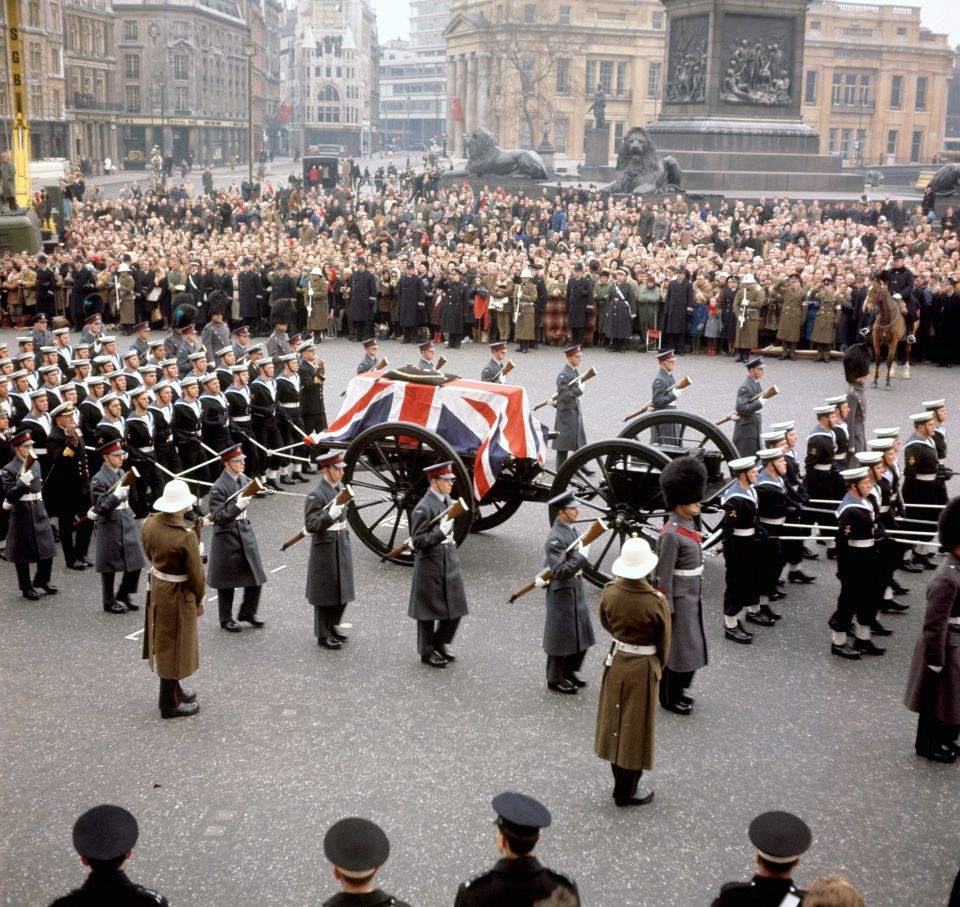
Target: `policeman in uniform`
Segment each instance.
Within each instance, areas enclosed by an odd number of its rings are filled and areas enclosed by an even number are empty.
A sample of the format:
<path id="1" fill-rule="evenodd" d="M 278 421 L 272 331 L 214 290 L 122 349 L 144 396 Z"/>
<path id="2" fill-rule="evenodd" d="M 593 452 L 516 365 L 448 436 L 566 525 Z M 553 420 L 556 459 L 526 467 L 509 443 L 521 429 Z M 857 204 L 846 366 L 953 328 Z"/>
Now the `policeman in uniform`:
<path id="1" fill-rule="evenodd" d="M 574 881 L 541 865 L 532 853 L 540 839 L 541 830 L 550 826 L 552 819 L 549 809 L 533 798 L 516 792 L 503 792 L 492 799 L 492 806 L 497 815 L 496 846 L 502 856 L 489 872 L 461 884 L 455 897 L 455 907 L 500 907 L 506 905 L 517 907 L 554 903 L 579 907 L 580 902 L 578 890 Z M 556 889 L 561 889 L 565 896 L 556 897 Z"/>
<path id="2" fill-rule="evenodd" d="M 376 338 L 370 338 L 363 341 L 364 356 L 358 364 L 356 368 L 356 374 L 367 372 L 373 369 L 378 361 L 378 343 Z"/>
<path id="3" fill-rule="evenodd" d="M 758 871 L 749 883 L 724 883 L 719 895 L 713 902 L 712 907 L 787 907 L 799 904 L 805 892 L 796 887 L 791 877 L 802 856 L 810 847 L 812 835 L 808 826 L 798 816 L 782 811 L 769 811 L 755 818 L 749 826 L 749 837 L 757 850 L 756 860 Z"/>
<path id="4" fill-rule="evenodd" d="M 756 455 L 731 461 L 728 465 L 735 480 L 725 491 L 722 498 L 724 513 L 722 528 L 725 565 L 724 617 L 726 638 L 742 644 L 752 644 L 753 634 L 746 630 L 740 620 L 746 609 L 748 621 L 764 626 L 771 626 L 775 622 L 773 618 L 760 613 L 757 576 L 758 531 L 757 524 L 757 495 L 753 486 L 757 478 Z"/>
<path id="5" fill-rule="evenodd" d="M 412 544 L 415 554 L 413 577 L 407 614 L 417 621 L 417 648 L 423 663 L 435 668 L 444 668 L 456 658 L 447 648 L 452 642 L 462 618 L 468 610 L 454 533 L 455 520 L 443 515 L 453 504 L 450 494 L 455 477 L 450 460 L 424 468 L 424 473 L 429 482 L 429 489 L 414 508 L 410 525 Z"/>
<path id="6" fill-rule="evenodd" d="M 346 605 L 355 598 L 350 534 L 346 522 L 346 505 L 336 504 L 335 500 L 343 488 L 342 480 L 346 464 L 339 452 L 333 451 L 322 455 L 316 460 L 322 475 L 304 502 L 304 528 L 310 534 L 311 542 L 307 573 L 306 598 L 314 609 L 314 630 L 319 646 L 331 650 L 339 650 L 347 636 L 340 627 Z"/>
<path id="7" fill-rule="evenodd" d="M 147 565 L 135 517 L 129 506 L 130 486 L 121 487 L 120 483 L 126 473 L 121 470 L 126 455 L 122 442 L 118 440 L 111 440 L 98 448 L 103 464 L 91 481 L 90 490 L 93 510 L 96 515 L 97 541 L 95 569 L 101 577 L 103 611 L 119 614 L 140 609 L 129 597 L 137 591 L 141 570 Z M 115 577 L 118 572 L 123 573 L 119 588 L 115 591 Z"/>
<path id="8" fill-rule="evenodd" d="M 133 883 L 121 868 L 129 857 L 138 839 L 138 825 L 134 816 L 125 809 L 116 805 L 103 804 L 89 809 L 78 818 L 73 827 L 73 845 L 81 858 L 81 862 L 92 870 L 82 887 L 54 901 L 50 907 L 95 907 L 109 904 L 118 907 L 168 907 L 168 900 L 157 892 Z"/>
<path id="9" fill-rule="evenodd" d="M 484 382 L 506 384 L 506 379 L 503 373 L 503 369 L 506 364 L 508 345 L 506 340 L 499 340 L 488 344 L 490 350 L 491 358 L 481 372 L 480 380 Z"/>
<path id="10" fill-rule="evenodd" d="M 652 410 L 659 410 L 676 409 L 676 402 L 683 391 L 676 388 L 673 373 L 676 363 L 675 351 L 671 349 L 659 352 L 656 358 L 660 367 L 651 387 Z M 661 425 L 651 428 L 651 443 L 655 445 L 665 444 L 670 445 L 677 443 L 677 427 L 675 423 Z"/>
<path id="11" fill-rule="evenodd" d="M 371 821 L 357 817 L 343 818 L 329 828 L 324 837 L 324 854 L 333 866 L 333 874 L 340 886 L 340 893 L 325 901 L 323 907 L 410 907 L 406 904 L 375 886 L 375 876 L 388 858 L 390 849 L 388 838 L 381 828 Z"/>
<path id="12" fill-rule="evenodd" d="M 537 587 L 546 587 L 546 604 L 543 647 L 547 655 L 546 671 L 548 689 L 565 694 L 574 694 L 587 683 L 577 673 L 589 648 L 596 641 L 582 575 L 582 567 L 588 563 L 589 546 L 579 541 L 575 525 L 580 512 L 580 503 L 569 488 L 548 502 L 558 513 L 546 540 L 544 567 L 551 570 L 551 578 L 546 583 L 538 576 L 536 580 Z"/>
<path id="13" fill-rule="evenodd" d="M 555 424 L 556 437 L 553 441 L 553 447 L 557 451 L 556 464 L 558 469 L 563 464 L 570 452 L 575 451 L 587 443 L 579 399 L 584 394 L 581 383 L 574 383 L 579 376 L 578 367 L 583 359 L 580 345 L 573 345 L 565 349 L 566 363 L 556 378 L 557 394 Z"/>
<path id="14" fill-rule="evenodd" d="M 687 693 L 696 671 L 708 665 L 708 652 L 702 596 L 703 555 L 702 538 L 696 523 L 707 480 L 706 469 L 698 458 L 683 456 L 670 460 L 661 473 L 660 486 L 665 508 L 672 511 L 660 534 L 658 544 L 658 584 L 671 612 L 672 630 L 668 661 L 662 672 L 659 689 L 660 705 L 667 710 L 684 716 L 691 713 L 694 701 Z"/>
<path id="15" fill-rule="evenodd" d="M 870 369 L 870 353 L 864 343 L 858 342 L 849 346 L 844 354 L 843 364 L 847 388 L 846 398 L 848 413 L 850 447 L 853 452 L 861 451 L 866 448 L 866 433 L 865 426 L 867 411 L 867 403 L 864 389 Z"/>
<path id="16" fill-rule="evenodd" d="M 738 389 L 735 410 L 738 417 L 733 431 L 733 444 L 742 457 L 754 456 L 760 445 L 760 435 L 762 427 L 761 411 L 765 401 L 758 398 L 762 391 L 760 380 L 763 376 L 765 367 L 762 357 L 758 356 L 746 360 L 747 378 Z"/>
<path id="17" fill-rule="evenodd" d="M 240 494 L 251 481 L 243 472 L 245 459 L 240 443 L 229 446 L 219 453 L 224 469 L 209 491 L 208 504 L 209 518 L 214 524 L 210 546 L 207 570 L 207 586 L 217 590 L 220 627 L 230 632 L 241 632 L 239 621 L 247 623 L 256 628 L 262 628 L 266 623 L 257 616 L 262 587 L 266 581 L 256 537 L 247 512 L 252 497 Z M 243 598 L 237 619 L 233 620 L 233 605 L 236 588 L 243 588 Z"/>

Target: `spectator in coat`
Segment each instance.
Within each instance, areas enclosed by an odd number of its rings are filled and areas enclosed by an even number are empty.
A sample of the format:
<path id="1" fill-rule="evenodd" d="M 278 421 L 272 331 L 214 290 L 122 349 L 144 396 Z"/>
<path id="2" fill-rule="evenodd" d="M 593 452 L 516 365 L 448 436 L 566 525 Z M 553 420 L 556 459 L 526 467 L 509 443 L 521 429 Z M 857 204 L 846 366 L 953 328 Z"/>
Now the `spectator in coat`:
<path id="1" fill-rule="evenodd" d="M 687 315 L 692 311 L 694 303 L 694 290 L 684 266 L 678 266 L 675 271 L 675 276 L 664 288 L 664 307 L 661 320 L 662 344 L 666 349 L 675 349 L 678 355 L 685 355 L 684 338 L 687 332 Z"/>
<path id="2" fill-rule="evenodd" d="M 378 295 L 378 286 L 375 276 L 367 270 L 365 258 L 358 256 L 350 284 L 350 300 L 348 314 L 351 325 L 351 340 L 365 340 L 373 337 L 373 327 Z"/>

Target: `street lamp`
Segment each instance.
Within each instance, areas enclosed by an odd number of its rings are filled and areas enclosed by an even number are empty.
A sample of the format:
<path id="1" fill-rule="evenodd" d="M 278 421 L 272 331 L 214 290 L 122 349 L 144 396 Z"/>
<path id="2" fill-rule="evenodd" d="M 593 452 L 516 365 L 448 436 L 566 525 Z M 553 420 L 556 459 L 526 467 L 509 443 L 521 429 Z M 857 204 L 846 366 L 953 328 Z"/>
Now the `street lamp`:
<path id="1" fill-rule="evenodd" d="M 254 149 L 253 128 L 252 74 L 253 59 L 256 54 L 256 46 L 254 41 L 248 38 L 243 41 L 243 52 L 247 59 L 247 90 L 248 112 L 248 181 L 252 186 L 253 176 L 253 153 Z"/>

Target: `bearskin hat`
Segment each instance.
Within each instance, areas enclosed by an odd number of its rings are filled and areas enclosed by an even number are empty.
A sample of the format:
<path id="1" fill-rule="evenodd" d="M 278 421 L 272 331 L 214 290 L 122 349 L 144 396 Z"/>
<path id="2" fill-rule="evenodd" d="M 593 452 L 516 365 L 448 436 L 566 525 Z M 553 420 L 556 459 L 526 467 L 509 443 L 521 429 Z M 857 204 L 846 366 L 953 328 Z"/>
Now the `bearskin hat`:
<path id="1" fill-rule="evenodd" d="M 692 456 L 684 455 L 674 459 L 664 467 L 660 479 L 660 486 L 665 505 L 669 509 L 684 504 L 698 503 L 703 499 L 707 478 L 706 468 L 700 460 Z"/>
<path id="2" fill-rule="evenodd" d="M 207 299 L 207 313 L 209 318 L 215 315 L 226 316 L 227 312 L 228 300 L 226 293 L 218 290 L 210 293 Z"/>
<path id="3" fill-rule="evenodd" d="M 870 355 L 865 344 L 857 342 L 849 346 L 844 354 L 843 363 L 846 381 L 854 384 L 858 379 L 868 376 L 870 369 Z"/>
<path id="4" fill-rule="evenodd" d="M 277 299 L 272 305 L 270 309 L 270 323 L 275 326 L 278 324 L 290 324 L 294 321 L 295 313 L 293 300 L 287 299 Z"/>
<path id="5" fill-rule="evenodd" d="M 940 544 L 945 550 L 950 551 L 960 545 L 960 495 L 949 501 L 939 517 L 938 525 Z"/>
<path id="6" fill-rule="evenodd" d="M 181 301 L 181 303 L 175 307 L 171 323 L 174 328 L 181 331 L 191 326 L 195 325 L 198 312 L 197 308 L 189 302 Z M 190 299 L 189 294 L 177 294 L 174 298 L 174 304 L 179 298 L 184 296 Z"/>

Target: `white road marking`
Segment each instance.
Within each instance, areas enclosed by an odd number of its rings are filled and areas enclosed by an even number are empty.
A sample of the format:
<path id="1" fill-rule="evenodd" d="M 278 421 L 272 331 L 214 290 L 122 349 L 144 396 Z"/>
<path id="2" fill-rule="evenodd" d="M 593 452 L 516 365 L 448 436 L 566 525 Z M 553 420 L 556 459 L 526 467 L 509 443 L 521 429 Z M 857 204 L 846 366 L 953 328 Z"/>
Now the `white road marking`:
<path id="1" fill-rule="evenodd" d="M 270 571 L 272 574 L 280 571 L 286 568 L 287 565 L 282 565 L 276 568 L 275 568 Z"/>
<path id="2" fill-rule="evenodd" d="M 144 633 L 144 629 L 142 628 L 138 630 L 131 634 L 126 636 L 125 639 L 132 640 L 136 640 L 140 635 Z"/>

